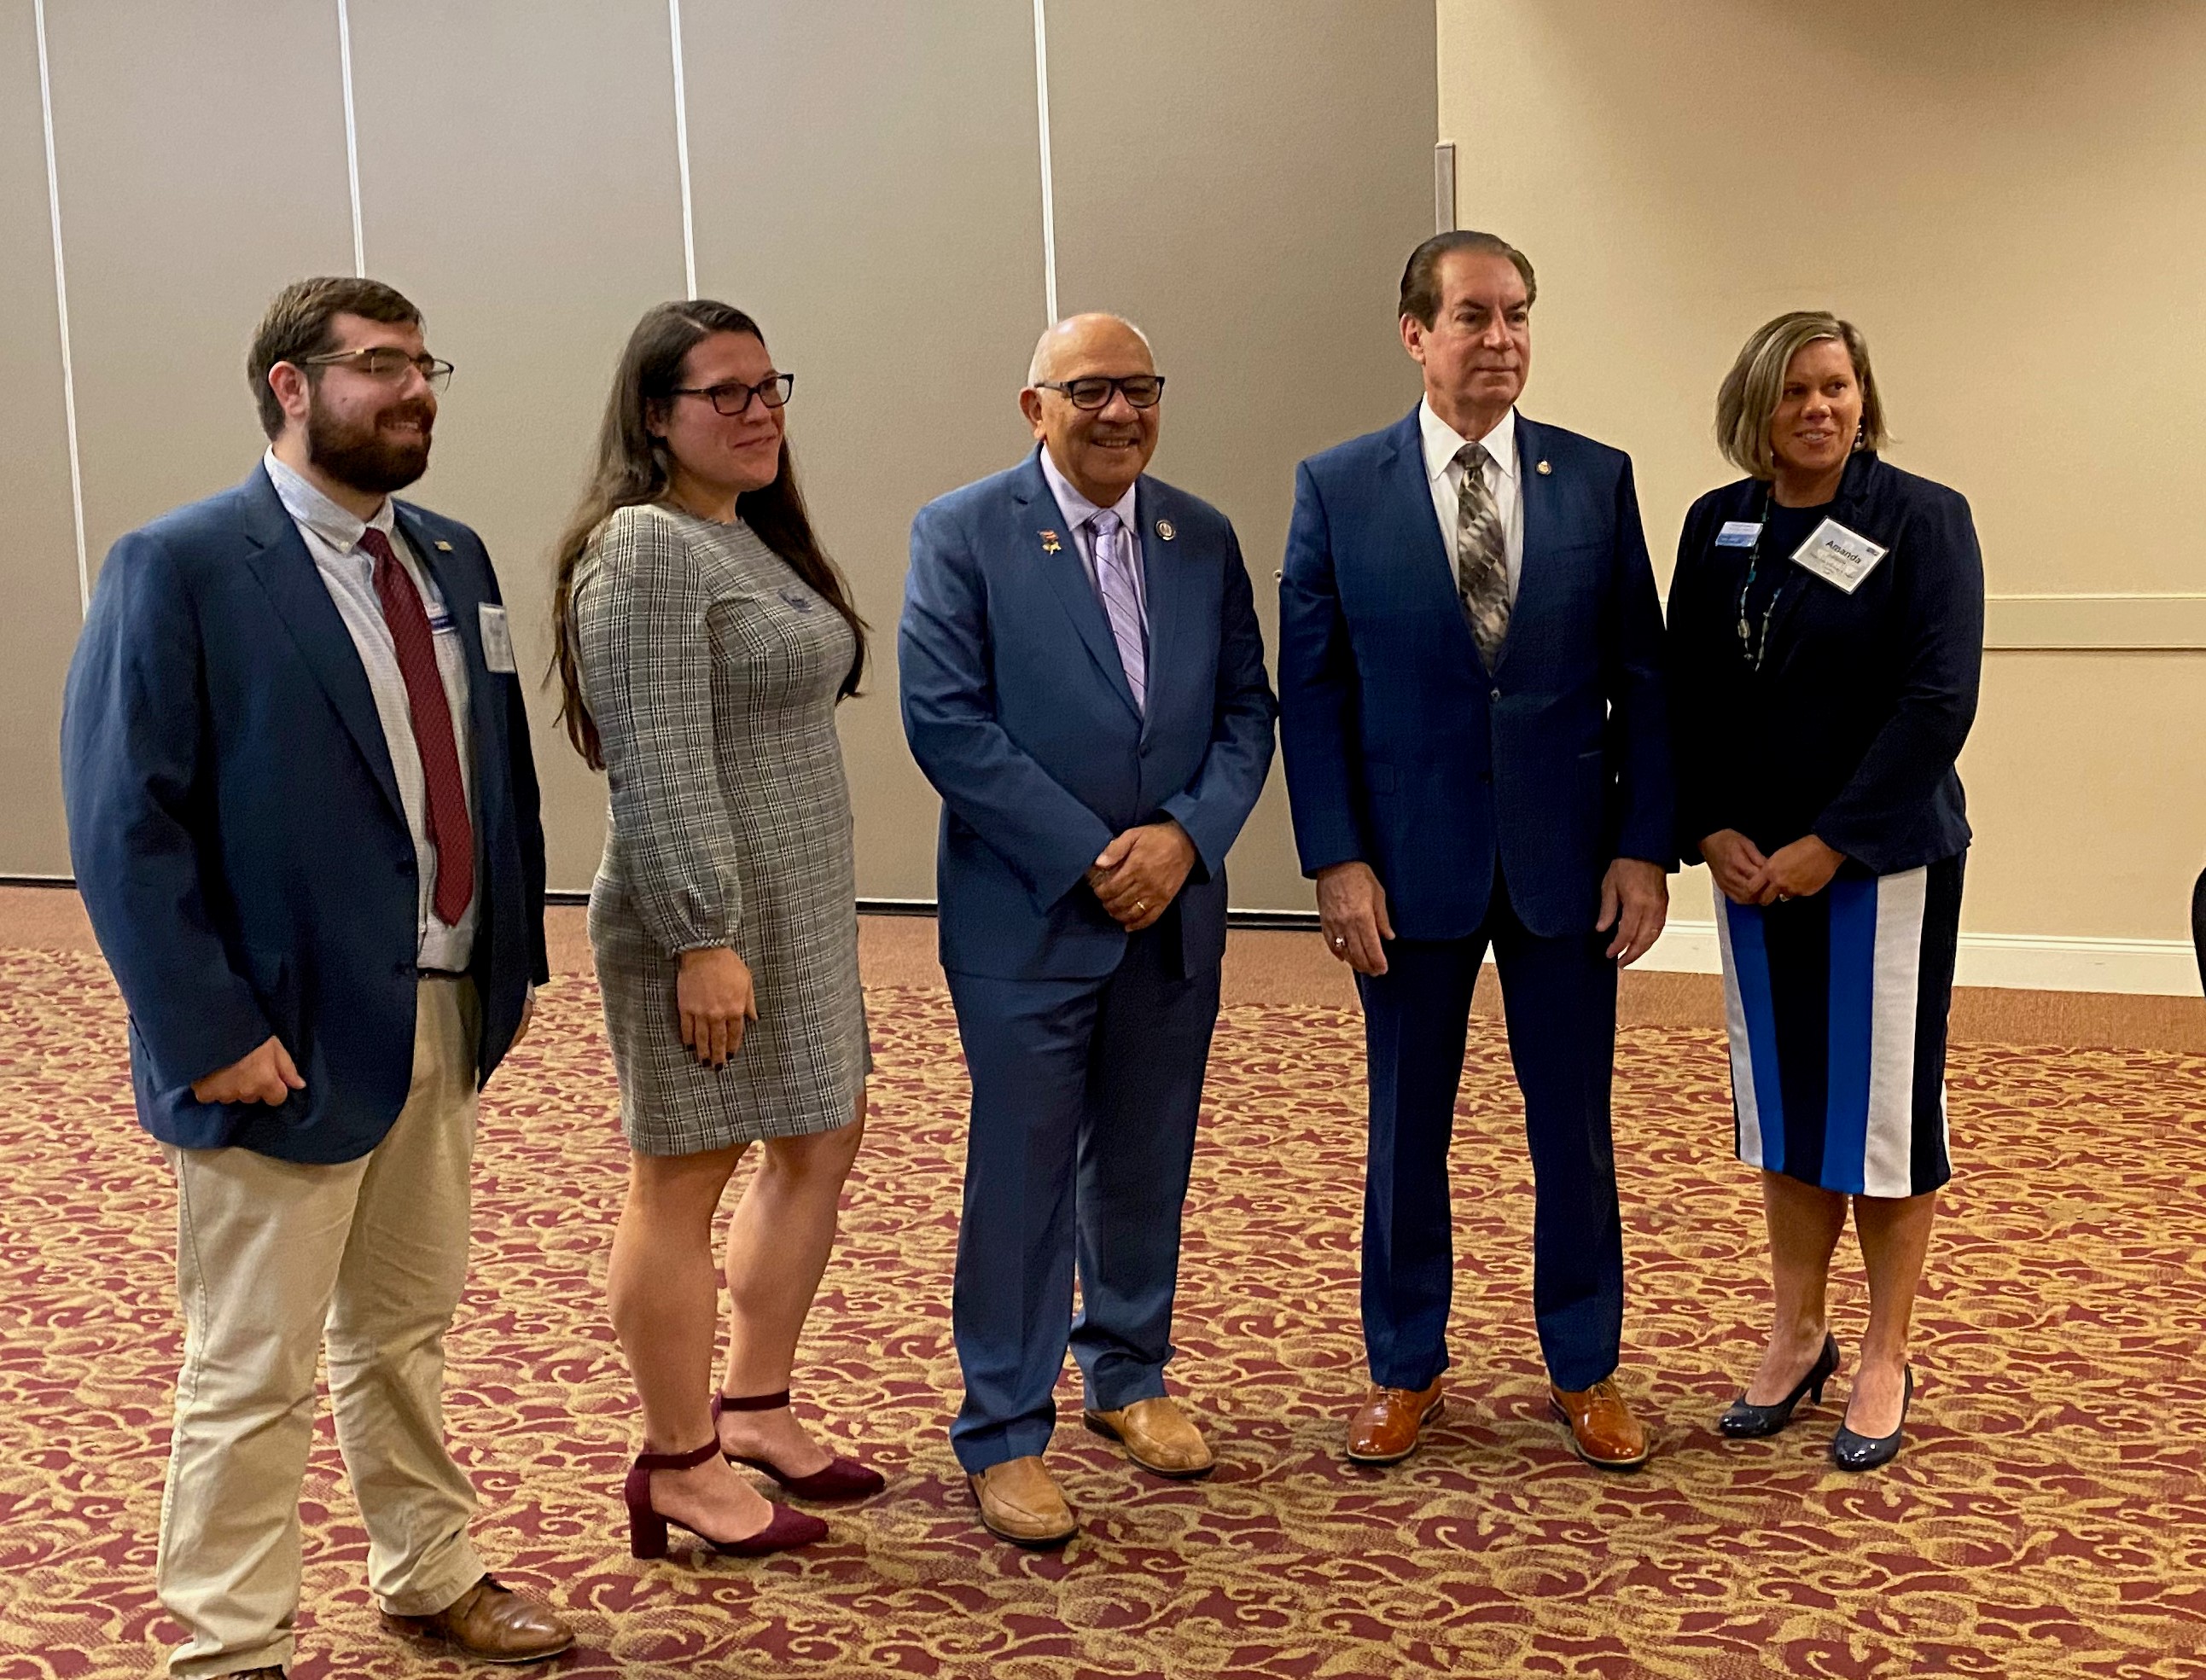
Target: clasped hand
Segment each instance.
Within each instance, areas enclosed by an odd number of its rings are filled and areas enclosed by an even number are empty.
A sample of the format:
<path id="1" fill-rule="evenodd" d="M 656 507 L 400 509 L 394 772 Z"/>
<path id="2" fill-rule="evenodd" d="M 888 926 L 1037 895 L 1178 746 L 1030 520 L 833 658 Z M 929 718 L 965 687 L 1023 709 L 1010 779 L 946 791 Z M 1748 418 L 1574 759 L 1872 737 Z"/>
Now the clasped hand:
<path id="1" fill-rule="evenodd" d="M 1127 830 L 1112 840 L 1088 870 L 1086 879 L 1106 911 L 1129 932 L 1140 932 L 1158 921 L 1183 885 L 1198 855 L 1191 839 L 1176 820 L 1169 819 Z"/>
<path id="2" fill-rule="evenodd" d="M 1786 899 L 1813 896 L 1826 887 L 1845 860 L 1843 855 L 1811 833 L 1765 856 L 1750 838 L 1737 831 L 1726 829 L 1708 835 L 1699 843 L 1718 887 L 1730 901 L 1744 905 L 1766 905 Z"/>
<path id="3" fill-rule="evenodd" d="M 747 965 L 733 950 L 720 945 L 682 952 L 676 993 L 682 1041 L 701 1063 L 718 1069 L 738 1052 L 743 1039 L 746 1023 L 757 1018 L 753 977 Z"/>

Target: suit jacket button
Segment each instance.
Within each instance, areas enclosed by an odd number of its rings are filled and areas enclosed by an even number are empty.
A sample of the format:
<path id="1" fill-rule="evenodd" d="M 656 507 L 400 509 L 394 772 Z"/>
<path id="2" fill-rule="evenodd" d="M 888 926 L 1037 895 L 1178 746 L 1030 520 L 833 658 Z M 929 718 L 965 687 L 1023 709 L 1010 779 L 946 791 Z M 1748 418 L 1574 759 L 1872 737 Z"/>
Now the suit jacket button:
<path id="1" fill-rule="evenodd" d="M 1501 701 L 1503 696 L 1502 692 L 1498 687 L 1490 690 L 1490 700 L 1496 702 Z"/>
<path id="2" fill-rule="evenodd" d="M 414 962 L 402 960 L 395 966 L 395 973 L 401 977 L 414 976 L 417 973 Z"/>

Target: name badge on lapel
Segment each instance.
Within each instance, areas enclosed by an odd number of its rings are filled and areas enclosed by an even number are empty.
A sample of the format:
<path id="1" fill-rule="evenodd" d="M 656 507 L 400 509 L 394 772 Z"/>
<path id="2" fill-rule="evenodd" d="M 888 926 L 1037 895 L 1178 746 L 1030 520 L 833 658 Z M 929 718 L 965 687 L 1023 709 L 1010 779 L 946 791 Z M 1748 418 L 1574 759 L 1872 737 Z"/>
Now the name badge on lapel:
<path id="1" fill-rule="evenodd" d="M 1729 521 L 1723 523 L 1714 545 L 1718 548 L 1750 548 L 1755 545 L 1762 529 L 1762 522 L 1745 521 Z"/>
<path id="2" fill-rule="evenodd" d="M 1885 555 L 1888 550 L 1827 517 L 1791 556 L 1794 562 L 1851 595 Z"/>
<path id="3" fill-rule="evenodd" d="M 517 670 L 506 611 L 502 605 L 484 602 L 479 607 L 480 633 L 486 666 L 492 673 L 516 674 Z"/>

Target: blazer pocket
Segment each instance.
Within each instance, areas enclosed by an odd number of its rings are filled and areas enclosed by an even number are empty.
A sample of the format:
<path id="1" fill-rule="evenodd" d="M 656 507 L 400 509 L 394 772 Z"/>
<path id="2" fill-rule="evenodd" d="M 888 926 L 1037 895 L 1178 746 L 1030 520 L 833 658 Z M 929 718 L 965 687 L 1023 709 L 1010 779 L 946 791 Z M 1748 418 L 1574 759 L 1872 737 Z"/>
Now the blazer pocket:
<path id="1" fill-rule="evenodd" d="M 295 966 L 288 956 L 247 946 L 244 953 L 248 970 L 247 978 L 274 1033 L 296 1065 L 303 1069 L 309 1059 L 299 979 Z"/>

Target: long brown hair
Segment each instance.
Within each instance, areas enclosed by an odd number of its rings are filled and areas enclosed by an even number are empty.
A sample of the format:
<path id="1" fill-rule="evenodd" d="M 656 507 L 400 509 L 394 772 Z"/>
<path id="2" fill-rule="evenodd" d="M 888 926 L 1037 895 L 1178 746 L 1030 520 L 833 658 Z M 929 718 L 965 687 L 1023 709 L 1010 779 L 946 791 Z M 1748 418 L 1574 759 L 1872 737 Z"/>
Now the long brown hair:
<path id="1" fill-rule="evenodd" d="M 754 319 L 723 302 L 701 300 L 657 305 L 641 319 L 622 354 L 603 418 L 592 480 L 554 547 L 553 665 L 563 691 L 560 717 L 572 743 L 593 770 L 604 768 L 600 739 L 582 694 L 571 593 L 575 569 L 607 519 L 618 509 L 662 501 L 670 486 L 668 449 L 647 424 L 652 408 L 670 401 L 689 352 L 705 337 L 732 332 L 765 339 Z M 768 486 L 737 497 L 736 515 L 850 624 L 857 642 L 854 660 L 838 692 L 840 698 L 856 694 L 867 658 L 867 632 L 840 571 L 821 546 L 809 521 L 785 438 L 776 477 Z"/>

